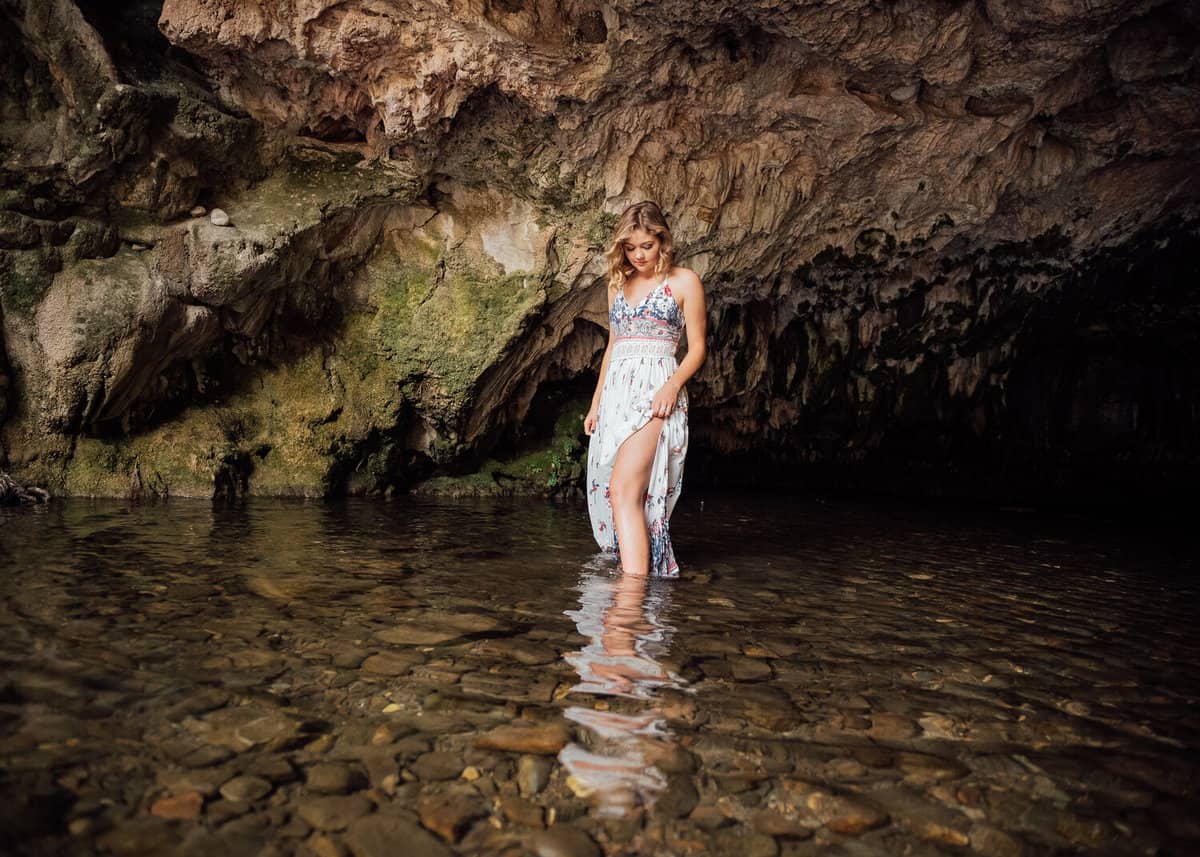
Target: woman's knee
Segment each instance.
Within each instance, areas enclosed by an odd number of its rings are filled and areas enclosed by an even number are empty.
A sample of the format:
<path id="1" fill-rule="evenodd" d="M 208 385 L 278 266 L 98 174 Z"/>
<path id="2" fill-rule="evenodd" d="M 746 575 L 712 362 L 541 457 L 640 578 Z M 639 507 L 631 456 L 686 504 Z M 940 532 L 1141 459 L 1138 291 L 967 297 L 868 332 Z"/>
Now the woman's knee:
<path id="1" fill-rule="evenodd" d="M 620 480 L 614 480 L 610 483 L 609 492 L 610 503 L 615 507 L 623 507 L 636 506 L 638 502 L 638 495 L 643 493 L 632 481 Z"/>

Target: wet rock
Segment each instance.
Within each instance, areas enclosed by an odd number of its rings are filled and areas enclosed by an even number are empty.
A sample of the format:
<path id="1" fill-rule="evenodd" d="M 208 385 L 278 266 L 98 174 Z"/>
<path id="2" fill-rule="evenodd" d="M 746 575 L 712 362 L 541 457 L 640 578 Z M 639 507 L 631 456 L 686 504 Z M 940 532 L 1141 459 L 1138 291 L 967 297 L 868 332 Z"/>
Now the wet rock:
<path id="1" fill-rule="evenodd" d="M 802 818 L 792 815 L 788 815 L 775 810 L 763 810 L 758 812 L 752 817 L 751 824 L 756 831 L 768 836 L 792 839 L 806 839 L 813 835 L 813 827 Z"/>
<path id="2" fill-rule="evenodd" d="M 500 798 L 500 807 L 505 817 L 514 823 L 527 827 L 540 828 L 544 826 L 544 815 L 542 807 L 530 801 L 514 795 L 508 795 Z"/>
<path id="3" fill-rule="evenodd" d="M 203 796 L 198 792 L 193 791 L 162 798 L 154 802 L 151 807 L 151 814 L 160 818 L 171 820 L 196 820 L 200 816 L 204 801 Z"/>
<path id="4" fill-rule="evenodd" d="M 167 855 L 173 850 L 178 840 L 178 835 L 173 822 L 156 818 L 142 818 L 128 821 L 99 835 L 96 840 L 96 845 L 100 850 L 111 853 L 119 857 L 142 857 L 146 855 Z"/>
<path id="5" fill-rule="evenodd" d="M 350 852 L 341 842 L 325 834 L 317 833 L 307 839 L 305 844 L 314 857 L 347 857 Z"/>
<path id="6" fill-rule="evenodd" d="M 700 804 L 694 808 L 689 817 L 690 821 L 702 830 L 709 831 L 714 831 L 732 823 L 732 819 L 718 806 L 710 804 Z"/>
<path id="7" fill-rule="evenodd" d="M 290 783 L 295 781 L 298 777 L 296 770 L 287 758 L 275 755 L 263 755 L 251 761 L 245 768 L 245 774 L 263 778 L 275 785 Z"/>
<path id="8" fill-rule="evenodd" d="M 178 795 L 191 791 L 195 791 L 205 797 L 211 797 L 217 794 L 219 787 L 230 779 L 233 772 L 227 767 L 220 768 L 205 768 L 166 772 L 160 773 L 159 782 L 172 793 Z"/>
<path id="9" fill-rule="evenodd" d="M 253 802 L 267 796 L 273 789 L 271 783 L 259 777 L 251 776 L 239 776 L 225 783 L 220 789 L 221 796 L 230 801 Z"/>
<path id="10" fill-rule="evenodd" d="M 869 734 L 875 739 L 885 741 L 899 741 L 908 739 L 917 735 L 919 731 L 917 724 L 911 718 L 888 712 L 872 713 L 870 717 L 871 723 Z"/>
<path id="11" fill-rule="evenodd" d="M 969 844 L 972 850 L 984 857 L 1021 857 L 1026 852 L 1021 842 L 1009 834 L 988 824 L 976 823 L 971 828 L 969 834 Z"/>
<path id="12" fill-rule="evenodd" d="M 555 722 L 536 725 L 507 725 L 495 728 L 474 741 L 477 748 L 543 755 L 555 755 L 570 741 L 570 733 L 563 724 Z"/>
<path id="13" fill-rule="evenodd" d="M 422 662 L 423 658 L 419 653 L 400 651 L 384 651 L 366 658 L 361 665 L 362 671 L 390 677 L 404 675 L 410 672 L 415 665 Z"/>
<path id="14" fill-rule="evenodd" d="M 759 833 L 750 833 L 740 830 L 726 829 L 717 832 L 713 837 L 715 854 L 721 857 L 776 857 L 779 851 L 778 843 L 773 837 Z"/>
<path id="15" fill-rule="evenodd" d="M 321 831 L 335 831 L 344 829 L 356 820 L 368 815 L 372 809 L 372 803 L 360 795 L 349 795 L 314 798 L 303 801 L 297 806 L 297 814 L 314 828 Z"/>
<path id="16" fill-rule="evenodd" d="M 473 791 L 460 790 L 443 793 L 423 795 L 418 804 L 421 823 L 424 827 L 436 833 L 449 843 L 456 843 L 469 826 L 471 822 L 488 814 L 488 808 L 480 796 Z"/>
<path id="17" fill-rule="evenodd" d="M 332 662 L 334 666 L 340 669 L 358 669 L 362 663 L 369 654 L 369 652 L 361 649 L 350 647 L 338 647 L 333 656 Z"/>
<path id="18" fill-rule="evenodd" d="M 422 857 L 453 857 L 453 852 L 433 835 L 412 821 L 391 814 L 379 813 L 353 822 L 343 837 L 354 857 L 395 857 L 399 854 L 410 854 Z M 402 845 L 407 850 L 400 852 L 397 848 Z"/>
<path id="19" fill-rule="evenodd" d="M 464 767 L 462 759 L 458 754 L 449 752 L 436 751 L 423 754 L 416 759 L 409 767 L 416 776 L 423 781 L 444 781 L 458 778 Z"/>
<path id="20" fill-rule="evenodd" d="M 462 633 L 452 628 L 436 627 L 418 624 L 407 623 L 375 632 L 375 637 L 384 642 L 397 645 L 423 646 L 434 645 L 462 637 Z"/>
<path id="21" fill-rule="evenodd" d="M 246 802 L 223 800 L 219 800 L 208 805 L 206 812 L 207 819 L 215 826 L 219 826 L 233 819 L 238 818 L 250 812 L 252 805 Z"/>
<path id="22" fill-rule="evenodd" d="M 367 786 L 366 778 L 361 772 L 344 765 L 329 763 L 313 765 L 306 773 L 305 787 L 308 791 L 321 794 L 340 795 L 358 790 Z"/>
<path id="23" fill-rule="evenodd" d="M 695 808 L 699 800 L 699 795 L 690 777 L 682 776 L 675 776 L 669 779 L 666 789 L 660 794 L 655 804 L 655 810 L 670 817 L 681 818 L 690 814 Z"/>
<path id="24" fill-rule="evenodd" d="M 476 656 L 503 661 L 515 661 L 524 665 L 539 665 L 549 663 L 557 659 L 557 652 L 549 645 L 532 642 L 519 637 L 511 638 L 494 638 L 482 641 L 474 646 L 471 651 Z"/>
<path id="25" fill-rule="evenodd" d="M 537 857 L 601 857 L 601 850 L 594 840 L 582 829 L 567 824 L 532 833 L 527 841 L 529 847 Z"/>
<path id="26" fill-rule="evenodd" d="M 730 655 L 726 659 L 733 677 L 738 682 L 753 682 L 769 680 L 773 674 L 772 668 L 767 660 L 748 657 Z"/>
<path id="27" fill-rule="evenodd" d="M 547 785 L 553 765 L 550 759 L 540 756 L 525 755 L 520 758 L 517 764 L 516 780 L 521 796 L 528 798 L 536 795 Z"/>
<path id="28" fill-rule="evenodd" d="M 222 707 L 228 703 L 230 696 L 227 691 L 211 688 L 207 688 L 190 695 L 173 705 L 164 713 L 168 719 L 175 721 L 181 720 L 185 717 L 209 712 Z"/>
<path id="29" fill-rule="evenodd" d="M 851 798 L 818 791 L 808 795 L 806 799 L 806 805 L 826 827 L 835 832 L 845 834 L 856 834 L 884 825 L 888 820 L 888 815 L 870 804 Z"/>
<path id="30" fill-rule="evenodd" d="M 969 772 L 967 767 L 956 760 L 925 754 L 906 752 L 896 754 L 896 764 L 905 775 L 905 782 L 919 785 L 961 778 Z"/>

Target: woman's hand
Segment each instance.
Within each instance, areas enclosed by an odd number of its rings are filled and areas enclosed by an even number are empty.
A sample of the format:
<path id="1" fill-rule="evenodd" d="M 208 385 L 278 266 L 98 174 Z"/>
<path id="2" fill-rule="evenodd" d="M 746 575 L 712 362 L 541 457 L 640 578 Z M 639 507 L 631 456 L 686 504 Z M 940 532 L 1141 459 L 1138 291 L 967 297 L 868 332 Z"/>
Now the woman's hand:
<path id="1" fill-rule="evenodd" d="M 591 436 L 595 431 L 598 425 L 598 408 L 592 407 L 584 418 L 584 430 L 586 435 Z"/>
<path id="2" fill-rule="evenodd" d="M 668 418 L 675 408 L 680 389 L 669 381 L 661 387 L 652 400 L 651 411 L 653 417 Z"/>

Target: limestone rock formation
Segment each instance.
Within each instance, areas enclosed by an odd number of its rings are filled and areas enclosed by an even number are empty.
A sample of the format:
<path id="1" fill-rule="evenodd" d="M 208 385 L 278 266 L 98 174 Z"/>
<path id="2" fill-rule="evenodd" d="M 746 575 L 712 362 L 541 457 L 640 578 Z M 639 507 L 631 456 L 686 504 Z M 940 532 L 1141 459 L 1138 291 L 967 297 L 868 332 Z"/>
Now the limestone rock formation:
<path id="1" fill-rule="evenodd" d="M 685 264 L 702 275 L 710 302 L 710 361 L 692 384 L 694 473 L 711 479 L 783 465 L 877 473 L 934 487 L 1075 484 L 1101 464 L 1095 484 L 1112 488 L 1135 473 L 1149 484 L 1196 471 L 1200 339 L 1193 279 L 1200 226 L 1199 15 L 1187 1 L 1103 0 L 1086 12 L 1059 2 L 682 2 L 314 0 L 300 5 L 241 0 L 140 2 L 115 10 L 97 2 L 2 0 L 0 212 L 0 462 L 20 479 L 76 494 L 127 494 L 133 474 L 158 494 L 335 494 L 401 488 L 430 475 L 483 470 L 482 491 L 571 485 L 581 445 L 562 419 L 590 389 L 604 342 L 603 249 L 616 214 L 629 202 L 652 197 L 670 214 Z M 483 462 L 525 450 L 557 424 L 552 456 L 516 467 Z M 227 226 L 191 211 L 224 210 Z"/>

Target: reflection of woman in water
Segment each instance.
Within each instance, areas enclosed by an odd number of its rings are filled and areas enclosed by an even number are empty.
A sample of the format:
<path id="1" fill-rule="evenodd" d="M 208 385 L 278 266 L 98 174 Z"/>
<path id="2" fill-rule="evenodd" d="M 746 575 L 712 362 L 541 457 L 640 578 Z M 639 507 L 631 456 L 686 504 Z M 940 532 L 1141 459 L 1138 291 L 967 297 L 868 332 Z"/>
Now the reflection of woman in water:
<path id="1" fill-rule="evenodd" d="M 584 419 L 586 433 L 590 436 L 587 482 L 588 506 L 595 538 L 602 550 L 619 553 L 623 570 L 629 574 L 677 577 L 679 573 L 667 525 L 680 491 L 688 440 L 686 383 L 705 360 L 706 313 L 704 291 L 695 272 L 673 265 L 673 238 L 659 206 L 648 201 L 629 206 L 618 220 L 608 258 L 609 338 L 590 410 Z M 676 350 L 686 325 L 688 349 L 682 363 L 676 363 Z"/>
<path id="2" fill-rule="evenodd" d="M 659 620 L 665 605 L 665 591 L 642 575 L 623 574 L 615 578 L 587 572 L 580 581 L 580 609 L 566 614 L 575 620 L 578 630 L 591 641 L 582 650 L 564 655 L 581 677 L 572 692 L 650 700 L 661 687 L 681 688 L 687 683 L 659 663 L 655 658 L 665 656 L 672 627 Z M 672 737 L 657 707 L 625 712 L 609 711 L 607 706 L 592 708 L 573 706 L 564 712 L 566 717 L 596 734 L 589 750 L 577 742 L 565 746 L 558 756 L 571 778 L 572 788 L 593 798 L 601 815 L 626 815 L 638 804 L 650 804 L 666 786 L 666 778 L 653 764 L 666 750 Z"/>
<path id="3" fill-rule="evenodd" d="M 673 628 L 660 622 L 658 617 L 665 605 L 664 592 L 656 591 L 647 596 L 647 580 L 645 576 L 623 574 L 615 578 L 589 573 L 581 581 L 581 610 L 566 613 L 576 621 L 580 633 L 590 638 L 591 642 L 580 651 L 566 654 L 565 659 L 580 673 L 581 681 L 572 689 L 578 692 L 649 698 L 656 687 L 682 685 L 682 680 L 659 664 L 654 657 L 666 654 L 669 635 Z"/>

